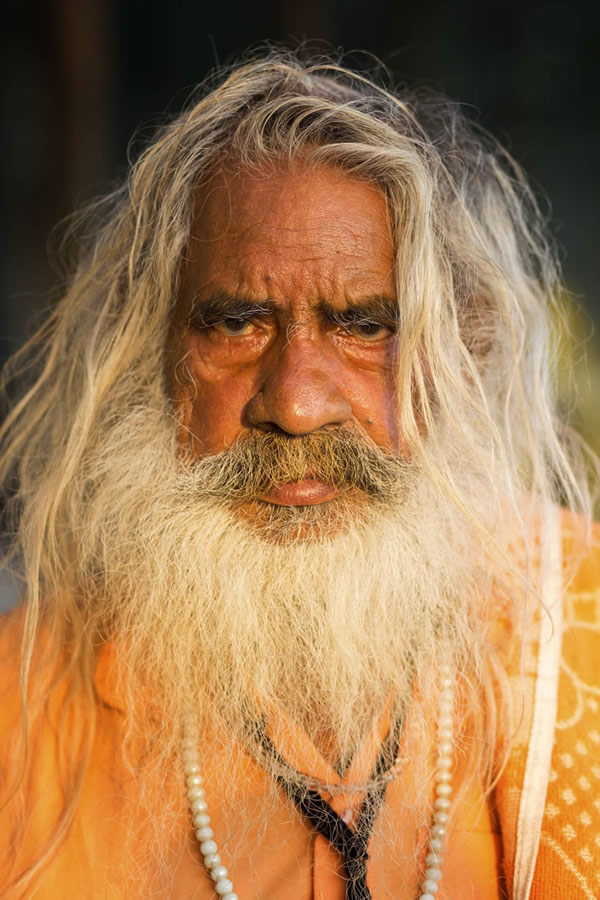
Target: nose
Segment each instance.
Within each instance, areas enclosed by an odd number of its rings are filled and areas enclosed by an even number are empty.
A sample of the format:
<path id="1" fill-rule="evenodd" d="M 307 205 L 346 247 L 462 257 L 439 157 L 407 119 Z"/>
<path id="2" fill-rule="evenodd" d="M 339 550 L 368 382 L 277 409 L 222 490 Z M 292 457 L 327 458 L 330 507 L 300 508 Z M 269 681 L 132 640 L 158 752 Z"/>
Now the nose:
<path id="1" fill-rule="evenodd" d="M 246 407 L 247 424 L 263 430 L 279 430 L 291 435 L 307 434 L 327 426 L 341 426 L 352 418 L 352 407 L 333 377 L 335 364 L 323 349 L 309 337 L 295 336 L 282 348 L 274 347 L 270 357 L 266 362 L 259 389 Z"/>

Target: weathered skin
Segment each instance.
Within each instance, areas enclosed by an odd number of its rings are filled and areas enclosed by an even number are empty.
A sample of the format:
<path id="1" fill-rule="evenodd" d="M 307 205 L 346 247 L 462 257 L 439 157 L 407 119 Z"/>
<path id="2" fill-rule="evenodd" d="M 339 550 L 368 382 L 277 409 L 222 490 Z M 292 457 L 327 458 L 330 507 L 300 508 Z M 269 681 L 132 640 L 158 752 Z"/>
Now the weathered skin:
<path id="1" fill-rule="evenodd" d="M 391 362 L 395 341 L 395 289 L 392 239 L 384 195 L 378 188 L 328 167 L 307 169 L 296 164 L 261 177 L 242 174 L 218 173 L 199 201 L 185 277 L 184 300 L 192 322 L 184 331 L 182 356 L 193 381 L 179 388 L 179 401 L 184 410 L 182 434 L 196 456 L 220 452 L 250 430 L 277 430 L 294 437 L 329 427 L 355 428 L 383 447 L 402 451 L 402 442 L 396 427 L 395 388 Z M 336 494 L 332 486 L 310 479 L 275 489 L 264 499 L 272 504 L 303 505 L 325 502 Z M 234 300 L 266 305 L 267 312 L 243 320 Z M 365 307 L 350 323 L 335 321 L 331 316 L 351 306 Z M 215 311 L 210 298 L 225 295 Z"/>

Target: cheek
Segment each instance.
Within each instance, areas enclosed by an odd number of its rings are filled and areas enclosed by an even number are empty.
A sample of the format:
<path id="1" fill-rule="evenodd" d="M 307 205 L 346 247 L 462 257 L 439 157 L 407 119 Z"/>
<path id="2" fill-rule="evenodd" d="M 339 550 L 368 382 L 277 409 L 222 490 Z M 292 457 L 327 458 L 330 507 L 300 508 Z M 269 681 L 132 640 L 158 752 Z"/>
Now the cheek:
<path id="1" fill-rule="evenodd" d="M 398 427 L 398 418 L 395 391 L 393 385 L 386 384 L 381 386 L 384 390 L 374 390 L 370 392 L 367 405 L 367 419 L 374 420 L 366 426 L 369 436 L 380 446 L 395 451 L 401 451 L 401 442 Z"/>
<path id="2" fill-rule="evenodd" d="M 253 379 L 249 370 L 243 370 L 235 373 L 223 371 L 205 362 L 199 353 L 194 338 L 188 336 L 183 342 L 182 360 L 177 368 L 175 403 L 179 421 L 178 442 L 180 446 L 197 457 L 227 449 L 243 431 L 243 412 L 253 392 Z"/>
<path id="3" fill-rule="evenodd" d="M 381 344 L 367 343 L 359 353 L 354 346 L 351 353 L 345 345 L 339 357 L 343 361 L 339 382 L 344 384 L 354 412 L 354 417 L 361 427 L 378 446 L 408 456 L 408 451 L 399 429 L 399 409 L 397 383 L 396 342 L 392 339 Z"/>
<path id="4" fill-rule="evenodd" d="M 180 443 L 186 446 L 196 456 L 220 452 L 230 446 L 243 432 L 243 411 L 248 401 L 246 393 L 236 384 L 226 384 L 214 385 L 200 381 L 195 383 L 194 387 L 180 403 L 179 408 L 182 425 L 180 429 Z"/>
<path id="5" fill-rule="evenodd" d="M 338 378 L 352 407 L 354 420 L 367 435 L 379 446 L 390 450 L 403 452 L 398 426 L 398 414 L 395 376 L 391 367 L 381 367 L 372 370 L 362 369 L 346 365 Z"/>

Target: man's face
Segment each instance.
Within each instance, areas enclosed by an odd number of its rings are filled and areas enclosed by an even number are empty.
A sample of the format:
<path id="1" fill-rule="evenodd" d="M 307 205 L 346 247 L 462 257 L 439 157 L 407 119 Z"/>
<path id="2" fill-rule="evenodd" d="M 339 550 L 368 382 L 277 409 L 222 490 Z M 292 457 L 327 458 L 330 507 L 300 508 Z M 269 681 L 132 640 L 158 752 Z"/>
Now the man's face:
<path id="1" fill-rule="evenodd" d="M 218 174 L 201 197 L 190 246 L 183 296 L 189 313 L 183 339 L 183 354 L 193 381 L 192 390 L 180 389 L 179 402 L 183 407 L 183 436 L 187 434 L 193 454 L 199 458 L 229 449 L 236 440 L 259 432 L 274 432 L 291 438 L 342 429 L 367 438 L 386 450 L 405 452 L 397 431 L 393 363 L 397 312 L 392 241 L 384 196 L 376 186 L 352 178 L 331 167 L 305 168 L 297 165 L 259 177 L 246 174 Z M 303 480 L 272 487 L 259 501 L 288 507 L 326 503 L 336 496 L 338 488 L 309 474 Z"/>

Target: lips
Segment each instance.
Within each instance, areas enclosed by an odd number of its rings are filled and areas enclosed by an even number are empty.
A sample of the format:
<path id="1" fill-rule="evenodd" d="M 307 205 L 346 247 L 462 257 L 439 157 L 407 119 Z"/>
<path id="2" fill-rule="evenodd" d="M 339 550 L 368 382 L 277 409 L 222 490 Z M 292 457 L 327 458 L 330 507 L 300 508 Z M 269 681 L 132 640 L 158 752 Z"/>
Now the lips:
<path id="1" fill-rule="evenodd" d="M 296 482 L 289 482 L 274 488 L 260 498 L 262 501 L 279 505 L 292 506 L 299 506 L 314 505 L 334 499 L 339 493 L 339 488 L 318 479 L 307 478 Z"/>

